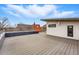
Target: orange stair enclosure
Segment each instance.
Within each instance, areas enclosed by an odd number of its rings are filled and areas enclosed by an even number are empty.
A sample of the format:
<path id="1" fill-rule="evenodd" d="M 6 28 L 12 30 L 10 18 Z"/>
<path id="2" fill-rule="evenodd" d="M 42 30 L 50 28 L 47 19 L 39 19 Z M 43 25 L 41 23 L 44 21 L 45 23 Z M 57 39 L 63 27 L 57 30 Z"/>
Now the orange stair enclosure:
<path id="1" fill-rule="evenodd" d="M 34 23 L 33 28 L 36 32 L 41 32 L 41 28 L 39 24 L 35 24 Z"/>

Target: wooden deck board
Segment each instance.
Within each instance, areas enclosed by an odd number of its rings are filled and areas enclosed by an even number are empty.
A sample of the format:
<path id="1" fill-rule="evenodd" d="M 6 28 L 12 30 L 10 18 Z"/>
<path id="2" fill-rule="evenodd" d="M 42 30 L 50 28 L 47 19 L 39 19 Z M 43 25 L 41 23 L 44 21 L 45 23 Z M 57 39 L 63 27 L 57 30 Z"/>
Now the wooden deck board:
<path id="1" fill-rule="evenodd" d="M 72 55 L 73 53 L 73 48 L 74 50 L 73 45 L 74 47 L 73 43 L 74 44 L 72 40 L 71 39 L 71 43 L 69 55 Z"/>
<path id="2" fill-rule="evenodd" d="M 62 51 L 65 45 L 66 41 L 65 39 L 64 42 L 62 42 L 62 45 L 57 49 L 57 51 L 55 52 L 55 55 L 59 55 Z M 64 44 L 63 44 L 64 43 Z"/>
<path id="3" fill-rule="evenodd" d="M 52 36 L 47 36 L 43 33 L 41 33 L 39 34 L 30 35 L 26 36 L 28 35 L 23 36 L 19 36 L 7 38 L 6 39 L 3 46 L 1 52 L 0 50 L 1 53 L 0 54 L 19 54 L 23 55 L 21 54 L 26 55 L 79 55 L 79 41 L 77 40 L 67 39 L 54 37 Z"/>
<path id="4" fill-rule="evenodd" d="M 77 47 L 77 53 L 79 56 L 79 42 L 78 40 Z"/>
<path id="5" fill-rule="evenodd" d="M 60 55 L 63 55 L 67 45 L 68 41 L 67 40 L 63 43 L 65 44 L 57 51 L 58 53 L 56 54 Z"/>
<path id="6" fill-rule="evenodd" d="M 77 55 L 77 47 L 78 45 L 77 44 L 78 42 L 74 40 L 73 43 L 73 55 Z"/>
<path id="7" fill-rule="evenodd" d="M 49 54 L 53 54 L 56 55 L 57 51 L 61 48 L 63 44 L 66 40 L 63 40 L 62 42 L 61 40 L 54 50 L 51 50 L 53 51 Z"/>
<path id="8" fill-rule="evenodd" d="M 71 40 L 68 40 L 68 44 L 67 42 L 68 46 L 65 47 L 67 47 L 65 53 L 63 54 L 68 55 L 69 53 L 69 52 Z"/>

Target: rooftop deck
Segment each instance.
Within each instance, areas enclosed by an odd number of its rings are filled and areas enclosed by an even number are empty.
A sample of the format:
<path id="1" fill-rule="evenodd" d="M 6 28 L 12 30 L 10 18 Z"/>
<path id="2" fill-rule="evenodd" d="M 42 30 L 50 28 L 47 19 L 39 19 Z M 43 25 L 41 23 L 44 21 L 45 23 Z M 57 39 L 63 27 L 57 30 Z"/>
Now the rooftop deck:
<path id="1" fill-rule="evenodd" d="M 5 39 L 3 46 L 0 52 L 1 55 L 78 55 L 79 53 L 79 41 L 75 40 L 61 38 L 50 36 L 49 36 L 44 33 L 39 33 L 39 34 L 25 35 L 21 36 L 9 37 Z"/>

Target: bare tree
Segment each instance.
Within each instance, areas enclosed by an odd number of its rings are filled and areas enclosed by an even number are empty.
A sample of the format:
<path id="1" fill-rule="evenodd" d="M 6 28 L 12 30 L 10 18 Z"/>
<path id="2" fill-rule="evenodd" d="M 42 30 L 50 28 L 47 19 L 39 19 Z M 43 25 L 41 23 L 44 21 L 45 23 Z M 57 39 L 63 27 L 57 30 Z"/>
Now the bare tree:
<path id="1" fill-rule="evenodd" d="M 0 18 L 0 31 L 1 31 L 5 30 L 8 26 L 8 18 L 7 17 L 4 17 Z"/>

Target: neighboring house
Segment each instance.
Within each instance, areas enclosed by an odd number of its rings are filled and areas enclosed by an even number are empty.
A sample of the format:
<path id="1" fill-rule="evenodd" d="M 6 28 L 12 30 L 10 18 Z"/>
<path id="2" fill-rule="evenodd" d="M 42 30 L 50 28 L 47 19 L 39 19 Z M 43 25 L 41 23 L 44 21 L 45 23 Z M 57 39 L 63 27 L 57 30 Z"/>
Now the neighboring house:
<path id="1" fill-rule="evenodd" d="M 75 39 L 79 40 L 79 18 L 58 18 L 54 19 L 42 19 L 42 20 L 47 22 L 46 27 L 47 30 L 46 31 L 47 34 L 50 35 L 62 37 L 66 38 Z"/>
<path id="2" fill-rule="evenodd" d="M 35 24 L 35 22 L 33 25 L 25 24 L 17 24 L 17 26 L 15 27 L 10 27 L 4 28 L 4 31 L 8 32 L 15 31 L 35 31 L 40 32 L 41 30 L 41 28 L 39 24 Z"/>
<path id="3" fill-rule="evenodd" d="M 41 30 L 41 28 L 39 24 L 35 24 L 35 22 L 33 25 L 23 24 L 17 24 L 17 27 L 16 28 L 20 31 L 35 31 L 40 32 Z"/>
<path id="4" fill-rule="evenodd" d="M 18 31 L 19 30 L 15 27 L 8 27 L 3 30 L 6 32 Z"/>
<path id="5" fill-rule="evenodd" d="M 33 25 L 23 24 L 17 24 L 16 28 L 20 31 L 29 31 L 33 30 Z"/>

